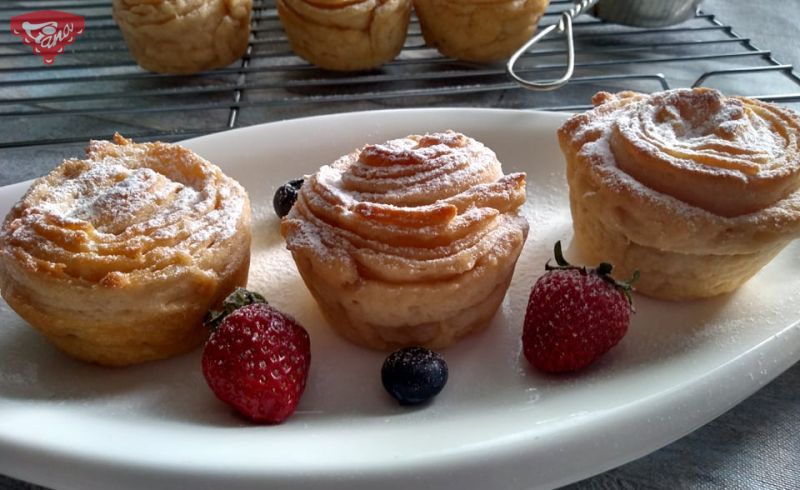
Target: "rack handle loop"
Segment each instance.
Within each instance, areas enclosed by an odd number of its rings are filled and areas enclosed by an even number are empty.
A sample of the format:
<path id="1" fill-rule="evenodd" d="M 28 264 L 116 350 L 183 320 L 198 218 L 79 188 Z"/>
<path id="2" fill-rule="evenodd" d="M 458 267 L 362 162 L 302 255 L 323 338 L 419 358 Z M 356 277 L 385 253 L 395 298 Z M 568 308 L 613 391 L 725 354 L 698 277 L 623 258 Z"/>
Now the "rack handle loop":
<path id="1" fill-rule="evenodd" d="M 563 12 L 558 23 L 549 26 L 538 33 L 515 52 L 507 62 L 506 71 L 511 78 L 524 88 L 535 91 L 545 91 L 554 90 L 566 84 L 572 76 L 574 71 L 575 57 L 572 24 L 573 18 L 585 12 L 596 4 L 599 0 L 577 0 L 572 8 Z M 515 66 L 520 57 L 530 48 L 552 33 L 554 30 L 558 34 L 564 33 L 567 44 L 567 63 L 565 73 L 559 79 L 534 81 L 524 79 L 515 72 Z"/>

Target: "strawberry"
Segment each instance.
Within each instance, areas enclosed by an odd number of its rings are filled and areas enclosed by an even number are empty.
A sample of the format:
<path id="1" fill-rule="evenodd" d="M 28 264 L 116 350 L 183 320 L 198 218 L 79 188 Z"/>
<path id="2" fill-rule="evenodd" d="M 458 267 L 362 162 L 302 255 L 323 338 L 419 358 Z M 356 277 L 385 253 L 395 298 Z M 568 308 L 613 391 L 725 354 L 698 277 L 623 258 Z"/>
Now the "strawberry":
<path id="1" fill-rule="evenodd" d="M 294 412 L 304 390 L 310 363 L 310 341 L 305 329 L 289 317 L 256 298 L 256 302 L 236 309 L 223 318 L 205 345 L 202 360 L 203 373 L 209 386 L 218 398 L 230 405 L 247 418 L 255 422 L 274 424 L 282 422 Z"/>
<path id="2" fill-rule="evenodd" d="M 556 267 L 546 263 L 546 273 L 537 280 L 531 292 L 525 318 L 522 338 L 524 356 L 535 368 L 552 373 L 578 371 L 598 359 L 619 342 L 627 332 L 632 311 L 631 285 L 638 277 L 638 271 L 628 283 L 617 282 L 609 275 L 613 268 L 609 263 L 602 263 L 595 269 L 572 266 L 563 257 L 559 241 L 555 247 Z"/>

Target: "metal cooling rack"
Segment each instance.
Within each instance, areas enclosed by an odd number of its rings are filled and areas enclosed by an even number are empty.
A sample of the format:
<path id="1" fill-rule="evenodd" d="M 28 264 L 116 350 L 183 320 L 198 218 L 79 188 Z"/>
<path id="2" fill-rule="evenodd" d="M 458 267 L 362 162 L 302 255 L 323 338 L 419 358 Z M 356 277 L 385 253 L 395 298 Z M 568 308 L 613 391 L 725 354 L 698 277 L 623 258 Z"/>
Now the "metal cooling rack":
<path id="1" fill-rule="evenodd" d="M 575 76 L 567 86 L 549 93 L 524 92 L 506 77 L 503 65 L 479 65 L 445 58 L 424 44 L 418 22 L 413 18 L 404 50 L 397 59 L 376 71 L 344 74 L 318 70 L 292 55 L 272 0 L 255 0 L 250 45 L 242 60 L 226 68 L 191 76 L 153 74 L 139 68 L 128 53 L 124 41 L 111 16 L 111 0 L 11 0 L 0 3 L 0 161 L 58 161 L 65 156 L 78 154 L 89 138 L 108 138 L 116 131 L 139 140 L 177 140 L 252 124 L 309 115 L 380 108 L 448 106 L 469 106 L 563 110 L 584 110 L 595 91 L 628 89 L 650 91 L 703 84 L 733 93 L 800 106 L 800 79 L 790 65 L 782 64 L 710 13 L 699 11 L 693 19 L 674 27 L 641 29 L 606 23 L 589 16 L 578 17 L 574 26 L 577 54 Z M 86 17 L 85 33 L 48 67 L 8 30 L 11 16 L 42 8 L 64 10 Z M 521 59 L 519 71 L 540 78 L 558 75 L 564 69 L 565 49 L 560 40 L 547 40 Z M 553 0 L 540 23 L 554 23 L 573 0 Z"/>

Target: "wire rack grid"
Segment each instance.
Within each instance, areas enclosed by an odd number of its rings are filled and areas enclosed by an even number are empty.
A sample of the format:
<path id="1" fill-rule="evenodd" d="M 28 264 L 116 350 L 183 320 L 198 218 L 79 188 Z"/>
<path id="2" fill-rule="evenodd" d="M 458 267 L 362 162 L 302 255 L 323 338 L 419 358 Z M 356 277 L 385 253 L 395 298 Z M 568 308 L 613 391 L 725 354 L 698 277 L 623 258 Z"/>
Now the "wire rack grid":
<path id="1" fill-rule="evenodd" d="M 111 0 L 12 0 L 0 3 L 0 161 L 56 159 L 77 154 L 89 139 L 109 138 L 116 130 L 134 139 L 172 141 L 248 125 L 296 117 L 347 111 L 422 106 L 474 106 L 569 111 L 586 109 L 594 92 L 630 89 L 648 92 L 677 87 L 707 85 L 725 91 L 793 105 L 800 105 L 800 79 L 791 66 L 777 62 L 769 51 L 760 49 L 711 13 L 700 11 L 691 20 L 676 26 L 643 29 L 610 24 L 586 15 L 576 19 L 574 28 L 577 53 L 575 75 L 569 84 L 554 92 L 528 92 L 517 87 L 506 75 L 502 64 L 484 65 L 448 59 L 425 45 L 417 19 L 412 19 L 404 49 L 395 60 L 372 72 L 334 73 L 315 68 L 292 54 L 272 0 L 254 0 L 250 45 L 241 60 L 225 68 L 189 76 L 164 75 L 143 71 L 128 54 L 125 43 L 111 16 Z M 53 64 L 47 66 L 11 33 L 9 23 L 11 16 L 42 9 L 64 10 L 85 17 L 85 31 Z M 564 70 L 565 46 L 561 40 L 551 39 L 525 54 L 518 65 L 521 73 L 539 78 L 555 77 Z M 572 0 L 552 0 L 540 23 L 556 23 L 561 12 L 572 5 Z"/>

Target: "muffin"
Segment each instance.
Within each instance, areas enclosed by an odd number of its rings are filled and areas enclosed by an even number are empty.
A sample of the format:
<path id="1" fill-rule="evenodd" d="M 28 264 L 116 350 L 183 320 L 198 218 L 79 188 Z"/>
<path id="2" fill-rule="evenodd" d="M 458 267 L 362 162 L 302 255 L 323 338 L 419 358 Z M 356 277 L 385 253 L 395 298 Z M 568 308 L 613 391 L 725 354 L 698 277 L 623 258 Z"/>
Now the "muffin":
<path id="1" fill-rule="evenodd" d="M 619 277 L 626 277 L 638 269 L 642 274 L 636 290 L 652 297 L 675 300 L 703 298 L 733 291 L 770 261 L 783 247 L 800 234 L 800 120 L 791 110 L 744 97 L 727 97 L 712 89 L 678 89 L 649 95 L 624 92 L 618 94 L 600 93 L 594 97 L 595 109 L 570 118 L 557 132 L 566 163 L 576 244 L 591 262 L 603 260 L 613 263 Z"/>
<path id="2" fill-rule="evenodd" d="M 517 211 L 525 200 L 525 174 L 503 174 L 500 162 L 489 148 L 463 134 L 447 132 L 412 136 L 365 147 L 323 167 L 306 180 L 290 213 L 283 220 L 280 228 L 303 279 L 330 324 L 338 333 L 358 344 L 380 350 L 412 345 L 442 348 L 488 325 L 503 299 L 528 231 L 528 223 Z"/>
<path id="3" fill-rule="evenodd" d="M 299 56 L 313 64 L 329 70 L 352 71 L 375 68 L 395 58 L 402 49 L 406 36 L 412 4 L 410 0 L 276 0 L 278 12 L 293 51 Z"/>
<path id="4" fill-rule="evenodd" d="M 532 37 L 536 30 L 538 22 L 550 0 L 414 0 L 414 4 L 426 43 L 446 56 L 468 61 L 485 62 L 507 59 L 519 48 Z"/>
<path id="5" fill-rule="evenodd" d="M 239 59 L 245 52 L 249 41 L 252 0 L 113 0 L 113 16 L 121 31 L 130 52 L 139 65 L 150 71 L 177 74 L 190 74 L 226 66 Z"/>
<path id="6" fill-rule="evenodd" d="M 91 141 L 85 160 L 67 160 L 48 175 L 36 180 L 7 216 L 0 230 L 0 290 L 12 309 L 59 348 L 78 359 L 109 366 L 120 366 L 169 357 L 191 350 L 203 342 L 209 331 L 203 324 L 204 314 L 234 289 L 247 283 L 250 253 L 250 213 L 248 197 L 244 189 L 215 166 L 180 146 L 161 143 L 135 144 L 117 135 L 114 142 Z"/>

